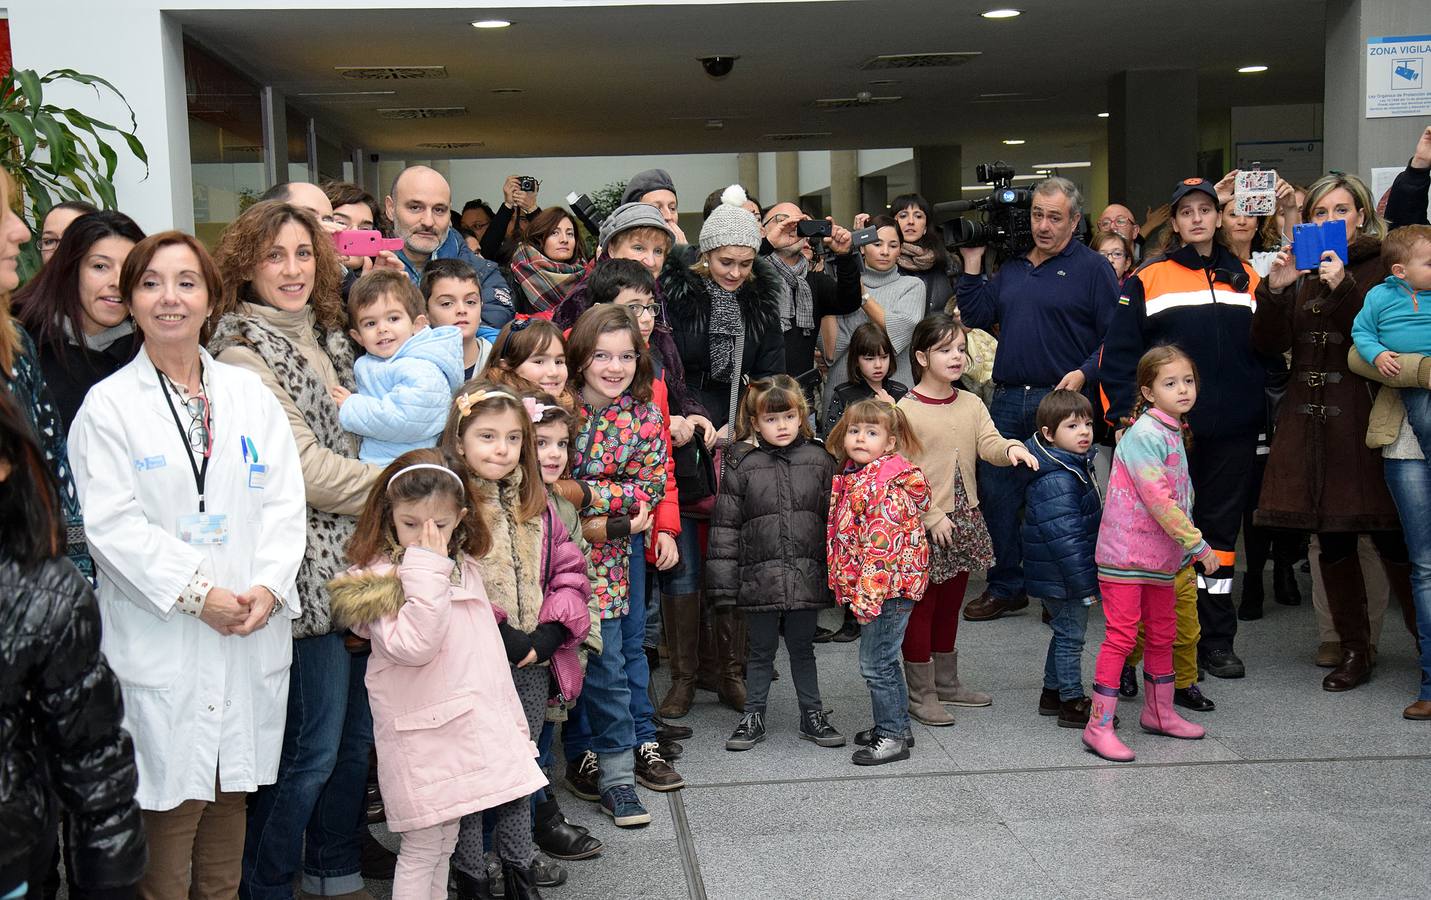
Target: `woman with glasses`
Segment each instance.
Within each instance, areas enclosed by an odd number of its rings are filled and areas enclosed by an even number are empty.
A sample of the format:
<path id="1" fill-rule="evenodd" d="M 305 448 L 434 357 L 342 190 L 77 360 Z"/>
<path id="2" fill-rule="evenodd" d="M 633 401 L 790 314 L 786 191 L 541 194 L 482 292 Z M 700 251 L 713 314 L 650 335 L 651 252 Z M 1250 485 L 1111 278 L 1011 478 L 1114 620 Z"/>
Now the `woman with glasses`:
<path id="1" fill-rule="evenodd" d="M 134 738 L 141 806 L 150 849 L 149 865 L 137 892 L 141 898 L 232 898 L 239 889 L 247 794 L 277 778 L 292 655 L 289 626 L 300 610 L 295 584 L 304 546 L 304 492 L 298 453 L 284 411 L 250 372 L 217 362 L 200 347 L 209 315 L 223 291 L 219 274 L 202 245 L 191 236 L 170 230 L 137 243 L 125 262 L 120 285 L 143 341 L 135 360 L 90 390 L 71 430 L 70 457 L 85 514 L 85 527 L 98 568 L 103 650 L 122 686 L 126 728 Z"/>
<path id="2" fill-rule="evenodd" d="M 98 208 L 84 201 L 64 201 L 51 207 L 43 219 L 37 246 L 41 253 L 42 263 L 47 264 L 55 253 L 65 232 L 72 223 L 81 216 L 97 212 Z"/>

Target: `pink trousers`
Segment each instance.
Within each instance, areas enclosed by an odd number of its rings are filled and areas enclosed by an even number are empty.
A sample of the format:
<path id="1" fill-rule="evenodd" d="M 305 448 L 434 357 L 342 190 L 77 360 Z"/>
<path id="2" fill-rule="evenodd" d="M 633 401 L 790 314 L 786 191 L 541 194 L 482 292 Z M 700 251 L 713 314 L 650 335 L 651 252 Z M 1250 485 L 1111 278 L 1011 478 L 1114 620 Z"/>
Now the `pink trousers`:
<path id="1" fill-rule="evenodd" d="M 457 842 L 460 823 L 460 819 L 438 825 L 401 833 L 401 845 L 393 881 L 392 900 L 446 900 L 448 893 L 449 860 Z"/>
<path id="2" fill-rule="evenodd" d="M 1172 650 L 1176 629 L 1174 584 L 1160 585 L 1115 583 L 1100 579 L 1099 583 L 1106 622 L 1106 636 L 1098 654 L 1095 670 L 1096 683 L 1115 689 L 1119 684 L 1122 668 L 1137 642 L 1139 621 L 1143 623 L 1145 636 L 1144 671 L 1154 675 L 1164 675 L 1173 673 Z"/>

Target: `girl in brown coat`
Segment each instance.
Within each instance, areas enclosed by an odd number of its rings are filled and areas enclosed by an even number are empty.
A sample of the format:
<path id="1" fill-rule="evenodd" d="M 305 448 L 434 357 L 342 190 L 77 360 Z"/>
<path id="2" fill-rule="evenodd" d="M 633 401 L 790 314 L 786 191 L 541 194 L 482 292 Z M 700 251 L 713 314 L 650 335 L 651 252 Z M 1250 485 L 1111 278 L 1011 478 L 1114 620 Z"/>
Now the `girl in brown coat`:
<path id="1" fill-rule="evenodd" d="M 1345 221 L 1348 237 L 1348 261 L 1328 250 L 1316 271 L 1298 272 L 1289 247 L 1279 253 L 1267 278 L 1258 286 L 1252 330 L 1253 348 L 1264 355 L 1291 353 L 1291 377 L 1279 415 L 1255 520 L 1260 525 L 1316 532 L 1322 548 L 1320 563 L 1332 616 L 1342 640 L 1342 662 L 1322 681 L 1325 691 L 1347 691 L 1365 682 L 1370 674 L 1368 602 L 1356 550 L 1357 534 L 1370 533 L 1398 595 L 1410 597 L 1408 555 L 1378 457 L 1364 442 L 1374 387 L 1347 368 L 1351 324 L 1367 292 L 1387 276 L 1380 255 L 1380 241 L 1386 230 L 1364 184 L 1354 176 L 1327 175 L 1310 186 L 1302 213 L 1305 222 Z"/>

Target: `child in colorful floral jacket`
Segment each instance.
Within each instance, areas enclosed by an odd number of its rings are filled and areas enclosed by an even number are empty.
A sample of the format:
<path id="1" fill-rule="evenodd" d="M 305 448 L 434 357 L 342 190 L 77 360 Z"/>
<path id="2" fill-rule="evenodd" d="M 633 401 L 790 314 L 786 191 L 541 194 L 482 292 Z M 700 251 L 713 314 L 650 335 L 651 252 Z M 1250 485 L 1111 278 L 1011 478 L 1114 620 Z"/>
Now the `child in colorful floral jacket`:
<path id="1" fill-rule="evenodd" d="M 858 401 L 848 408 L 827 439 L 827 447 L 845 467 L 834 481 L 827 532 L 829 583 L 838 603 L 849 606 L 861 624 L 860 667 L 871 693 L 875 726 L 856 735 L 855 742 L 864 746 L 851 757 L 856 765 L 876 765 L 908 758 L 913 741 L 908 712 L 908 695 L 901 664 L 901 646 L 911 610 L 928 587 L 929 545 L 922 518 L 930 504 L 929 488 L 922 472 L 899 453 L 918 452 L 902 411 L 873 399 Z"/>

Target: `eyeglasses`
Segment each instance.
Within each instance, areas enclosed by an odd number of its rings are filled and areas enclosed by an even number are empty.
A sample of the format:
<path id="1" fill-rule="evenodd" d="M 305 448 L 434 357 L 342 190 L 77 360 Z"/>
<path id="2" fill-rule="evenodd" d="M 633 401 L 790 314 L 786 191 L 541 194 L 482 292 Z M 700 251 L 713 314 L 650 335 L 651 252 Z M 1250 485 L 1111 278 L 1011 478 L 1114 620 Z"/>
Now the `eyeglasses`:
<path id="1" fill-rule="evenodd" d="M 1102 253 L 1100 254 L 1111 260 L 1121 260 L 1127 258 L 1127 254 L 1124 250 L 1118 249 L 1099 252 Z"/>
<path id="2" fill-rule="evenodd" d="M 175 396 L 190 418 L 190 424 L 186 433 L 188 444 L 193 452 L 208 455 L 211 451 L 211 438 L 209 426 L 209 409 L 206 397 L 198 396 L 185 399 L 174 389 Z"/>
<path id="3" fill-rule="evenodd" d="M 619 304 L 624 308 L 634 311 L 637 316 L 647 316 L 652 318 L 656 317 L 658 310 L 658 305 L 654 303 L 650 304 L 628 303 L 630 304 Z"/>
<path id="4" fill-rule="evenodd" d="M 623 353 L 618 355 L 614 355 L 603 351 L 597 351 L 592 354 L 592 362 L 603 365 L 609 364 L 614 360 L 619 362 L 623 367 L 628 366 L 632 366 L 636 364 L 638 357 L 636 353 Z"/>
<path id="5" fill-rule="evenodd" d="M 1100 229 L 1107 230 L 1111 227 L 1126 227 L 1134 223 L 1131 218 L 1124 216 L 1120 216 L 1110 219 L 1107 218 L 1101 219 L 1097 223 Z"/>
<path id="6" fill-rule="evenodd" d="M 61 238 L 49 237 L 42 237 L 38 242 L 39 249 L 43 251 L 52 251 L 56 249 L 61 241 Z"/>

